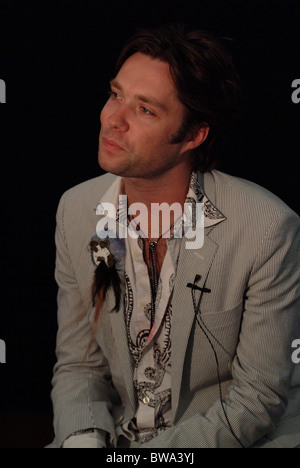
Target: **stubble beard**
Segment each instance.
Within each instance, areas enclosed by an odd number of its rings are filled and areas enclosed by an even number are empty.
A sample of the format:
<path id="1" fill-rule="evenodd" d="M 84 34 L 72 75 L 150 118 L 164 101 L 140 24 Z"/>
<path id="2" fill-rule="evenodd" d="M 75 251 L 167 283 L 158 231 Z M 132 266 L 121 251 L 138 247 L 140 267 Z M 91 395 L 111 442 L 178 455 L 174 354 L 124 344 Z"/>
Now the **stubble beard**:
<path id="1" fill-rule="evenodd" d="M 124 154 L 122 161 L 115 165 L 109 164 L 101 163 L 101 149 L 99 152 L 99 163 L 102 169 L 117 176 L 124 178 L 148 179 L 155 179 L 174 167 L 174 163 L 164 164 L 166 165 L 155 167 L 151 166 L 151 159 L 143 163 L 140 158 L 136 157 L 132 157 L 131 153 Z"/>
<path id="2" fill-rule="evenodd" d="M 173 160 L 163 166 L 160 166 L 153 170 L 153 165 L 151 168 L 151 158 L 143 164 L 141 164 L 141 159 L 129 151 L 124 152 L 122 162 L 118 164 L 118 167 L 110 167 L 104 163 L 101 164 L 101 151 L 106 151 L 101 149 L 101 144 L 99 141 L 99 151 L 98 158 L 100 167 L 105 171 L 124 178 L 153 179 L 158 177 L 169 171 L 171 169 L 176 165 Z M 174 145 L 180 144 L 185 140 L 188 130 L 188 119 L 185 118 L 177 131 L 172 134 L 167 144 Z M 102 135 L 100 132 L 100 140 Z M 156 158 L 154 154 L 152 158 Z"/>

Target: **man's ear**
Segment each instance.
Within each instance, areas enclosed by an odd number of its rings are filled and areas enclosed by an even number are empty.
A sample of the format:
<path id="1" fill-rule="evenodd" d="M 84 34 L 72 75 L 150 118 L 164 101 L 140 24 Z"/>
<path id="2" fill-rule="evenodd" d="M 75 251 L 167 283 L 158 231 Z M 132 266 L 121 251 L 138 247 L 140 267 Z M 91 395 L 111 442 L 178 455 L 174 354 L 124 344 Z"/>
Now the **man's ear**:
<path id="1" fill-rule="evenodd" d="M 195 128 L 192 132 L 191 139 L 194 143 L 195 145 L 193 149 L 194 149 L 202 144 L 207 139 L 209 132 L 210 129 L 208 125 L 204 125 L 204 126 L 199 128 Z"/>
<path id="2" fill-rule="evenodd" d="M 204 125 L 204 126 L 199 128 L 195 128 L 191 130 L 189 135 L 185 142 L 186 146 L 186 151 L 188 151 L 193 150 L 201 145 L 207 139 L 209 132 L 210 129 L 208 125 Z"/>

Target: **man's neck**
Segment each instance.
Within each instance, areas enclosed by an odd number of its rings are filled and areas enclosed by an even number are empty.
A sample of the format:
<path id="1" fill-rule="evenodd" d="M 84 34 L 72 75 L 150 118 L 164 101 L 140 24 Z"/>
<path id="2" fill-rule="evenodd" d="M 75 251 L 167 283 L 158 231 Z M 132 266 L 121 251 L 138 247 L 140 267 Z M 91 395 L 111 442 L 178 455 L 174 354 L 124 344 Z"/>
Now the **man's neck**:
<path id="1" fill-rule="evenodd" d="M 150 211 L 152 203 L 166 203 L 171 206 L 174 203 L 180 203 L 184 208 L 184 205 L 189 186 L 192 171 L 189 167 L 189 169 L 176 174 L 173 174 L 169 172 L 151 179 L 137 178 L 123 178 L 123 187 L 128 199 L 128 206 L 134 203 L 143 203 Z"/>
<path id="2" fill-rule="evenodd" d="M 171 227 L 178 217 L 178 211 L 165 212 L 165 217 L 162 213 L 158 222 L 156 215 L 152 220 L 152 204 L 156 203 L 160 205 L 163 203 L 168 205 L 168 207 L 176 203 L 181 205 L 181 213 L 184 213 L 184 205 L 189 187 L 192 168 L 186 168 L 186 170 L 176 171 L 173 173 L 163 174 L 154 179 L 130 178 L 123 178 L 123 191 L 127 196 L 127 200 L 129 209 L 135 203 L 141 204 L 147 208 L 146 214 L 148 225 L 148 229 L 146 233 L 143 229 L 145 236 L 152 240 L 156 239 L 165 232 L 165 226 L 163 222 L 163 217 L 167 223 L 167 216 L 170 217 L 168 226 Z M 137 213 L 139 217 L 139 222 L 144 222 L 145 218 L 141 213 Z M 155 226 L 157 235 L 153 237 L 151 227 Z"/>

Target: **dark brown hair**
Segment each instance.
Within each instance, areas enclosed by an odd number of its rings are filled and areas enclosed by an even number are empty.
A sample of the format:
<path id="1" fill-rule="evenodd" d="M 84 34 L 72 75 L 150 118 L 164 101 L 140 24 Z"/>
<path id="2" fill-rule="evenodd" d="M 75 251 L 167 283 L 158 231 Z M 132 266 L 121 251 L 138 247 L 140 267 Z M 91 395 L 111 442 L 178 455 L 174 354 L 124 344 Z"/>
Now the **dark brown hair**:
<path id="1" fill-rule="evenodd" d="M 135 53 L 139 52 L 168 63 L 173 81 L 178 92 L 178 96 L 186 109 L 186 116 L 179 131 L 175 136 L 174 143 L 182 142 L 193 130 L 209 126 L 210 130 L 207 140 L 195 150 L 195 168 L 205 171 L 210 170 L 215 166 L 225 136 L 230 129 L 237 114 L 239 90 L 239 79 L 230 54 L 221 39 L 208 32 L 200 30 L 194 30 L 184 25 L 175 24 L 162 27 L 156 30 L 140 30 L 127 42 L 120 55 L 116 65 L 116 75 L 126 60 Z"/>

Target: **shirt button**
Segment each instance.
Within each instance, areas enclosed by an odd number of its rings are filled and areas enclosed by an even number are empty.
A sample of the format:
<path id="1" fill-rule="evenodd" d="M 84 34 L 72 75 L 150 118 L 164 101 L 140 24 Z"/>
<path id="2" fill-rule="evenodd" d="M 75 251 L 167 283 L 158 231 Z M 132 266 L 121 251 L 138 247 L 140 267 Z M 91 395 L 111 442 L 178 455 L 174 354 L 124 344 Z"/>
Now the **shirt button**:
<path id="1" fill-rule="evenodd" d="M 149 405 L 151 400 L 150 399 L 148 396 L 143 398 L 143 402 L 145 405 Z"/>
<path id="2" fill-rule="evenodd" d="M 140 257 L 140 253 L 136 251 L 134 251 L 134 257 L 135 259 L 139 259 Z"/>

